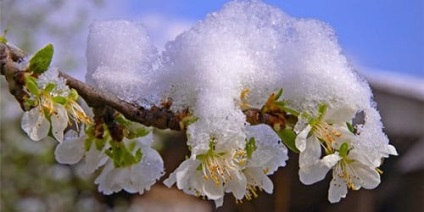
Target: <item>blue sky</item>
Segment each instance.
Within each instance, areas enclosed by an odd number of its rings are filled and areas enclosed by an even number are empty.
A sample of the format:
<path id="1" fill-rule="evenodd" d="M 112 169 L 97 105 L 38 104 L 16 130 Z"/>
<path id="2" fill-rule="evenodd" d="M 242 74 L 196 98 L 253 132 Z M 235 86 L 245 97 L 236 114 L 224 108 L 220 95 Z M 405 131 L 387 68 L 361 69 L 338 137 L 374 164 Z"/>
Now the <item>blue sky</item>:
<path id="1" fill-rule="evenodd" d="M 280 8 L 291 16 L 303 18 L 313 18 L 327 22 L 335 29 L 340 43 L 346 54 L 357 66 L 372 70 L 382 70 L 392 72 L 403 73 L 413 76 L 424 77 L 424 0 L 411 0 L 407 1 L 401 0 L 342 0 L 270 0 L 265 2 Z M 220 0 L 211 1 L 187 0 L 146 0 L 142 1 L 130 0 L 126 8 L 128 12 L 125 16 L 133 18 L 140 17 L 147 13 L 163 14 L 169 18 L 188 20 L 195 22 L 202 19 L 209 13 L 220 9 L 228 1 Z"/>

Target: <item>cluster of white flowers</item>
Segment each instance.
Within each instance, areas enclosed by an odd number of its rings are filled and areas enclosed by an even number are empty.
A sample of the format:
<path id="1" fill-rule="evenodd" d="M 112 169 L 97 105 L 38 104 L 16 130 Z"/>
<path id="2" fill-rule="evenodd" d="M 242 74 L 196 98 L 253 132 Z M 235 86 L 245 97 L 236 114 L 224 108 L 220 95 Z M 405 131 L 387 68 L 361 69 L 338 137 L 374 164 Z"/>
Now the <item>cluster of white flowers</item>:
<path id="1" fill-rule="evenodd" d="M 82 173 L 86 175 L 91 174 L 100 167 L 103 167 L 101 174 L 96 178 L 95 183 L 98 184 L 98 191 L 106 194 L 110 194 L 121 191 L 123 189 L 131 193 L 136 193 L 143 194 L 145 190 L 149 190 L 152 185 L 163 175 L 163 162 L 161 157 L 158 152 L 151 147 L 153 140 L 153 136 L 151 132 L 149 134 L 137 139 L 129 139 L 125 138 L 117 144 L 117 141 L 113 141 L 107 132 L 101 140 L 93 136 L 93 128 L 88 127 L 85 133 L 79 135 L 74 132 L 67 133 L 67 139 L 56 147 L 55 154 L 56 159 L 59 163 L 66 164 L 78 164 L 81 160 L 81 167 Z M 119 151 L 120 158 L 108 153 L 112 150 Z M 112 145 L 119 145 L 118 149 L 114 149 Z"/>
<path id="2" fill-rule="evenodd" d="M 267 175 L 273 174 L 278 168 L 284 166 L 287 159 L 287 149 L 281 143 L 280 139 L 272 130 L 269 126 L 263 125 L 246 127 L 247 135 L 252 137 L 246 141 L 243 146 L 230 146 L 239 142 L 230 142 L 222 143 L 222 140 L 211 138 L 208 149 L 193 151 L 191 157 L 182 163 L 164 182 L 170 188 L 175 182 L 177 187 L 186 193 L 198 196 L 203 196 L 215 201 L 217 207 L 222 206 L 225 193 L 232 193 L 237 200 L 241 200 L 245 198 L 249 200 L 257 196 L 257 189 L 272 193 L 273 189 L 273 184 Z M 197 148 L 192 147 L 193 150 Z"/>
<path id="3" fill-rule="evenodd" d="M 327 108 L 324 104 L 320 108 L 318 117 L 312 117 L 306 112 L 301 115 L 295 128 L 298 132 L 295 143 L 300 152 L 299 161 L 299 175 L 301 182 L 308 185 L 324 179 L 329 170 L 333 168 L 333 180 L 331 181 L 328 196 L 330 203 L 339 202 L 341 198 L 346 197 L 348 189 L 357 190 L 363 187 L 367 189 L 374 189 L 380 182 L 380 175 L 377 168 L 382 164 L 374 164 L 372 158 L 376 157 L 380 159 L 389 155 L 397 155 L 395 148 L 389 144 L 383 147 L 389 151 L 375 155 L 367 155 L 367 153 L 361 146 L 357 146 L 355 141 L 359 140 L 355 134 L 356 128 L 353 129 L 352 120 L 357 111 L 352 107 L 348 105 L 344 105 L 338 108 Z M 325 151 L 324 157 L 322 159 L 322 146 Z"/>
<path id="4" fill-rule="evenodd" d="M 47 137 L 51 127 L 51 132 L 58 142 L 63 142 L 64 131 L 68 126 L 74 124 L 77 128 L 80 123 L 89 124 L 90 120 L 81 107 L 77 102 L 78 96 L 75 90 L 70 90 L 63 78 L 59 77 L 57 69 L 51 68 L 40 75 L 36 79 L 30 76 L 27 76 L 26 83 L 30 96 L 26 101 L 26 104 L 31 105 L 32 109 L 24 113 L 21 124 L 22 128 L 28 135 L 31 139 L 37 141 Z"/>
<path id="5" fill-rule="evenodd" d="M 292 18 L 278 9 L 257 1 L 237 1 L 228 3 L 220 12 L 213 13 L 166 45 L 165 50 L 159 53 L 150 40 L 143 25 L 126 21 L 111 21 L 96 23 L 91 25 L 87 53 L 88 63 L 87 82 L 98 88 L 106 90 L 122 99 L 148 107 L 165 99 L 172 99 L 171 111 L 177 112 L 188 108 L 195 122 L 185 127 L 191 154 L 164 182 L 169 187 L 175 185 L 186 193 L 214 200 L 217 206 L 222 206 L 225 193 L 231 193 L 239 201 L 256 197 L 258 190 L 273 192 L 273 184 L 268 176 L 284 165 L 288 158 L 285 143 L 292 137 L 293 143 L 289 148 L 299 152 L 299 177 L 304 184 L 311 184 L 323 179 L 329 171 L 333 169 L 333 177 L 329 191 L 329 202 L 336 202 L 345 197 L 348 189 L 375 188 L 380 182 L 379 166 L 382 158 L 397 154 L 395 148 L 388 144 L 388 140 L 382 129 L 381 119 L 372 100 L 372 94 L 368 84 L 359 77 L 343 55 L 331 28 L 324 23 L 314 20 Z M 64 141 L 56 149 L 56 158 L 60 163 L 73 164 L 83 161 L 85 173 L 91 173 L 99 167 L 104 167 L 95 182 L 102 193 L 109 194 L 123 190 L 141 193 L 150 188 L 163 174 L 163 162 L 157 151 L 151 148 L 152 134 L 137 140 L 126 138 L 122 141 L 112 141 L 110 135 L 104 134 L 102 140 L 95 137 L 90 126 L 85 135 Z M 59 141 L 63 140 L 63 131 L 68 121 L 68 113 L 75 120 L 80 120 L 80 110 L 76 105 L 60 104 L 62 92 L 70 93 L 59 81 L 55 80 L 53 88 L 49 89 L 50 81 L 46 80 L 51 72 L 47 72 L 38 78 L 37 86 L 44 92 L 34 96 L 38 103 L 35 108 L 25 114 L 22 126 L 32 139 L 38 140 L 48 135 L 50 121 L 53 127 L 53 134 Z M 245 111 L 255 107 L 263 116 L 266 112 L 285 121 L 274 126 L 262 125 L 251 126 L 246 120 Z M 364 114 L 364 123 L 353 123 L 354 115 L 360 112 Z M 273 93 L 284 87 L 283 101 L 277 101 L 281 94 Z M 289 123 L 285 118 L 285 114 L 298 119 Z"/>

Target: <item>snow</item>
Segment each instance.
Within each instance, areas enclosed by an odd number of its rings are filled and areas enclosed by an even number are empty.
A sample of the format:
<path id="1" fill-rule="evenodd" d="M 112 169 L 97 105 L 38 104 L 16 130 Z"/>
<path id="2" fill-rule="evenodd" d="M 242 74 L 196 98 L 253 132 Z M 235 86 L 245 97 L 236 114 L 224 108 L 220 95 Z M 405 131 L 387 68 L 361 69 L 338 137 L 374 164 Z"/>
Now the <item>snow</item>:
<path id="1" fill-rule="evenodd" d="M 325 103 L 332 107 L 348 104 L 365 113 L 365 124 L 360 127 L 360 140 L 357 144 L 377 154 L 380 148 L 389 142 L 382 130 L 381 118 L 372 99 L 372 93 L 367 83 L 360 77 L 344 55 L 332 28 L 325 23 L 317 20 L 290 17 L 281 10 L 257 1 L 235 1 L 226 4 L 222 10 L 208 15 L 205 19 L 167 43 L 164 50 L 158 53 L 148 36 L 145 29 L 139 24 L 126 21 L 117 21 L 97 22 L 91 26 L 87 51 L 88 65 L 87 82 L 116 95 L 122 99 L 144 105 L 158 104 L 161 99 L 172 98 L 174 112 L 187 107 L 199 120 L 188 127 L 189 140 L 188 144 L 194 147 L 192 151 L 200 153 L 207 150 L 209 141 L 213 138 L 218 140 L 218 148 L 225 148 L 230 144 L 234 147 L 242 147 L 246 138 L 246 126 L 244 114 L 240 110 L 240 93 L 245 89 L 249 89 L 248 102 L 252 107 L 261 107 L 271 93 L 284 88 L 283 98 L 287 100 L 290 106 L 299 111 L 315 111 L 321 103 Z"/>

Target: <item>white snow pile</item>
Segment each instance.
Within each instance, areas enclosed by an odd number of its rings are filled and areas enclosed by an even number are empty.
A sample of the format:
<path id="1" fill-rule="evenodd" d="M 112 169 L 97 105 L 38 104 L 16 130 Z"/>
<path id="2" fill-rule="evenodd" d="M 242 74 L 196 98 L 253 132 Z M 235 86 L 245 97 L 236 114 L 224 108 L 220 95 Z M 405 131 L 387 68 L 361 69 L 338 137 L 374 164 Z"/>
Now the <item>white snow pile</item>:
<path id="1" fill-rule="evenodd" d="M 209 151 L 211 139 L 217 152 L 244 148 L 246 139 L 256 134 L 247 130 L 246 117 L 240 108 L 241 94 L 244 89 L 249 89 L 247 101 L 252 107 L 260 108 L 272 93 L 284 88 L 283 97 L 293 109 L 315 115 L 320 104 L 327 104 L 331 109 L 348 105 L 365 114 L 365 124 L 358 126 L 358 141 L 354 144 L 361 147 L 371 155 L 376 155 L 370 160 L 377 161 L 387 154 L 384 150 L 389 142 L 382 130 L 381 118 L 375 107 L 369 86 L 355 71 L 343 54 L 331 27 L 321 21 L 291 17 L 278 9 L 258 1 L 234 1 L 226 4 L 221 11 L 209 14 L 207 18 L 180 35 L 174 40 L 167 43 L 164 51 L 159 53 L 153 45 L 142 25 L 126 21 L 110 21 L 94 23 L 90 28 L 87 53 L 88 63 L 87 82 L 122 99 L 144 105 L 159 104 L 162 99 L 173 98 L 172 110 L 177 111 L 188 108 L 198 120 L 188 127 L 189 138 L 188 143 L 192 148 L 191 160 Z M 227 186 L 224 192 L 233 192 Z M 208 194 L 199 192 L 213 199 Z"/>

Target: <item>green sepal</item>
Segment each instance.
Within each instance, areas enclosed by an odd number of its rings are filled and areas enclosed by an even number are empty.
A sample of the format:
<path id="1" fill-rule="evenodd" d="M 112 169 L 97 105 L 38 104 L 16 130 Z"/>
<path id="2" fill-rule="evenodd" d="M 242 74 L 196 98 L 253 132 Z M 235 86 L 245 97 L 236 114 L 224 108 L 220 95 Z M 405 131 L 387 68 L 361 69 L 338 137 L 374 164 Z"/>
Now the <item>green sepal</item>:
<path id="1" fill-rule="evenodd" d="M 347 156 L 349 149 L 349 147 L 347 143 L 343 143 L 340 147 L 339 152 L 340 157 L 344 158 L 345 157 Z"/>
<path id="2" fill-rule="evenodd" d="M 297 149 L 295 144 L 296 134 L 292 129 L 284 129 L 276 132 L 278 136 L 282 139 L 283 143 L 292 151 L 296 153 L 297 153 L 301 152 Z"/>
<path id="3" fill-rule="evenodd" d="M 76 90 L 72 88 L 68 96 L 68 99 L 72 100 L 70 101 L 75 101 L 77 100 L 79 96 L 77 91 Z"/>
<path id="4" fill-rule="evenodd" d="M 283 89 L 281 88 L 275 96 L 275 101 L 276 101 L 280 98 L 283 93 Z"/>
<path id="5" fill-rule="evenodd" d="M 320 105 L 319 106 L 318 111 L 319 115 L 319 119 L 321 119 L 324 114 L 327 110 L 328 109 L 328 105 L 326 104 L 322 104 Z"/>
<path id="6" fill-rule="evenodd" d="M 28 76 L 26 77 L 25 78 L 25 86 L 29 92 L 35 96 L 37 98 L 39 97 L 39 93 L 38 86 L 37 87 L 36 79 L 34 77 Z"/>
<path id="7" fill-rule="evenodd" d="M 256 142 L 254 137 L 251 137 L 246 143 L 245 149 L 248 157 L 249 159 L 252 158 L 253 152 L 257 149 Z"/>
<path id="8" fill-rule="evenodd" d="M 140 137 L 143 137 L 150 133 L 151 132 L 143 127 L 140 127 L 129 131 L 128 135 L 126 136 L 128 139 L 132 139 Z"/>
<path id="9" fill-rule="evenodd" d="M 181 121 L 183 125 L 185 128 L 190 125 L 194 123 L 198 120 L 199 120 L 199 118 L 194 116 L 186 116 L 188 117 L 184 117 Z"/>
<path id="10" fill-rule="evenodd" d="M 134 156 L 135 160 L 135 164 L 136 163 L 142 162 L 141 161 L 143 154 L 141 150 L 141 148 L 139 148 L 136 152 Z"/>
<path id="11" fill-rule="evenodd" d="M 300 113 L 297 111 L 286 106 L 286 102 L 282 101 L 279 101 L 275 102 L 275 104 L 276 105 L 282 110 L 295 116 L 299 116 Z"/>
<path id="12" fill-rule="evenodd" d="M 45 92 L 49 92 L 50 93 L 55 87 L 56 89 L 56 84 L 52 83 L 51 83 L 47 84 L 47 85 L 44 90 Z"/>
<path id="13" fill-rule="evenodd" d="M 351 133 L 355 134 L 356 132 L 356 130 L 352 124 L 348 122 L 346 122 L 347 127 Z"/>
<path id="14" fill-rule="evenodd" d="M 106 150 L 105 149 L 105 154 L 110 157 L 113 161 L 115 167 L 127 167 L 140 162 L 142 158 L 143 154 L 141 148 L 137 149 L 133 156 L 132 152 L 131 154 L 131 149 L 133 149 L 136 147 L 134 142 L 134 145 L 130 145 L 127 149 L 126 146 L 122 144 L 124 143 L 113 141 L 111 141 L 111 145 L 112 147 Z"/>
<path id="15" fill-rule="evenodd" d="M 29 63 L 29 70 L 37 74 L 41 74 L 46 71 L 49 67 L 52 59 L 54 50 L 52 44 L 48 44 L 37 52 L 34 55 L 30 60 Z"/>
<path id="16" fill-rule="evenodd" d="M 56 96 L 52 98 L 54 102 L 59 104 L 64 105 L 67 103 L 67 99 L 64 97 L 60 96 Z"/>

